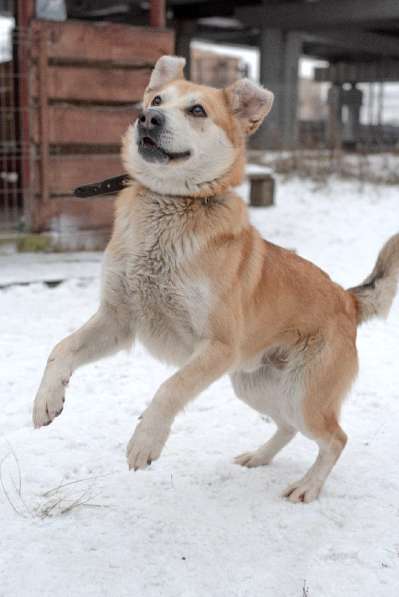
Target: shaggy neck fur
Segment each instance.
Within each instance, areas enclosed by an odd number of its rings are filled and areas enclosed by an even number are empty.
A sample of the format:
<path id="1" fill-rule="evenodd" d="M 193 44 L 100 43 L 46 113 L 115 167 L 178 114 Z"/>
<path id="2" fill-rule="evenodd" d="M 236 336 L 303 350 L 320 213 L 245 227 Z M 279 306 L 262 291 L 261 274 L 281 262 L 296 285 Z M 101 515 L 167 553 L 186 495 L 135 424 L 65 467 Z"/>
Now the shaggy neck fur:
<path id="1" fill-rule="evenodd" d="M 163 177 L 157 173 L 156 166 L 147 166 L 146 171 L 137 168 L 133 168 L 128 158 L 128 145 L 125 143 L 122 151 L 122 158 L 125 165 L 130 176 L 144 187 L 157 194 L 162 195 L 176 196 L 198 198 L 210 198 L 224 193 L 228 190 L 242 183 L 244 177 L 245 167 L 245 156 L 244 149 L 240 150 L 235 160 L 228 170 L 215 179 L 208 181 L 198 181 L 187 179 L 170 179 Z"/>
<path id="2" fill-rule="evenodd" d="M 176 260 L 176 249 L 181 258 L 187 259 L 201 246 L 205 246 L 208 241 L 221 235 L 231 237 L 237 234 L 249 226 L 247 210 L 244 203 L 234 192 L 228 191 L 213 196 L 195 197 L 161 194 L 151 190 L 137 181 L 132 181 L 131 185 L 121 192 L 117 200 L 116 209 L 115 230 L 119 230 L 120 237 L 126 234 L 128 239 L 132 239 L 132 232 L 136 243 L 152 253 L 155 245 L 162 249 L 164 259 L 167 252 L 172 260 Z M 122 221 L 124 225 L 120 228 Z"/>

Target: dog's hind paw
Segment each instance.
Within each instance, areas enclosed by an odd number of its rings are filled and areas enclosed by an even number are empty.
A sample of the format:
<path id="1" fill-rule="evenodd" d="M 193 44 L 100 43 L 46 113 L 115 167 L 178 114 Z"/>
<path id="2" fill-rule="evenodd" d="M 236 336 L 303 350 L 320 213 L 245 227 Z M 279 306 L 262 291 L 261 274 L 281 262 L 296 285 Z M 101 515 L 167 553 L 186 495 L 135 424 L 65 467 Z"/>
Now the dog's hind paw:
<path id="1" fill-rule="evenodd" d="M 246 467 L 250 468 L 267 465 L 271 463 L 271 457 L 257 450 L 256 451 L 243 453 L 234 458 L 234 463 Z"/>

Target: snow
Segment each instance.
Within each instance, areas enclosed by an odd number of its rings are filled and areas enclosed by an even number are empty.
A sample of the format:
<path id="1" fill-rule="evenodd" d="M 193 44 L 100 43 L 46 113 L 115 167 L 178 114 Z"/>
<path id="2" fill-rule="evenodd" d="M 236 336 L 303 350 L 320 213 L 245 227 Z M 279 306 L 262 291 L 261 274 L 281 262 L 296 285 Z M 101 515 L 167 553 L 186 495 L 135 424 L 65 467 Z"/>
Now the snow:
<path id="1" fill-rule="evenodd" d="M 397 458 L 399 451 L 399 371 L 397 360 L 399 341 L 399 300 L 395 302 L 388 322 L 373 322 L 359 330 L 360 375 L 346 403 L 342 421 L 350 441 L 318 501 L 309 505 L 288 503 L 278 496 L 285 486 L 302 475 L 315 458 L 315 445 L 299 436 L 267 467 L 247 470 L 231 463 L 235 455 L 264 443 L 274 426 L 235 398 L 227 378 L 216 382 L 177 419 L 161 459 L 145 471 L 135 473 L 127 471 L 124 450 L 139 416 L 160 383 L 170 374 L 170 369 L 154 361 L 141 347 L 79 370 L 71 380 L 64 414 L 49 427 L 36 431 L 31 426 L 31 404 L 51 346 L 86 320 L 96 310 L 99 281 L 65 267 L 64 255 L 50 257 L 52 273 L 66 282 L 52 288 L 42 283 L 9 286 L 0 291 L 0 350 L 2 355 L 0 433 L 1 486 L 0 491 L 0 597 L 305 597 L 397 597 L 399 580 L 399 482 Z M 359 282 L 370 271 L 381 243 L 399 229 L 399 197 L 396 187 L 374 187 L 332 178 L 328 186 L 317 190 L 311 182 L 292 179 L 278 182 L 276 208 L 252 210 L 252 220 L 271 241 L 293 248 L 328 271 L 336 281 L 348 286 Z M 43 278 L 43 263 L 26 256 L 26 280 Z"/>
<path id="2" fill-rule="evenodd" d="M 78 253 L 36 253 L 16 253 L 8 255 L 2 255 L 0 252 L 0 288 L 9 286 L 15 284 L 24 284 L 36 282 L 45 282 L 49 284 L 55 284 L 69 278 L 84 279 L 98 277 L 101 272 L 101 262 L 102 258 L 101 254 L 94 252 Z"/>

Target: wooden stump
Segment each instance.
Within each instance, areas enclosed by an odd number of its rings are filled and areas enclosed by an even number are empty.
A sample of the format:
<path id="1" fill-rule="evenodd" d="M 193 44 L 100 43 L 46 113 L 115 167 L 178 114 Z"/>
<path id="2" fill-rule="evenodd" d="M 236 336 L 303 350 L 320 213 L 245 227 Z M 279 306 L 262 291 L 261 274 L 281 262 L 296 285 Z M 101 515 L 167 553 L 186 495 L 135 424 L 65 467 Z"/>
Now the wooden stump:
<path id="1" fill-rule="evenodd" d="M 249 173 L 248 176 L 250 184 L 250 207 L 266 207 L 274 205 L 275 191 L 275 180 L 271 172 L 265 172 L 259 172 Z"/>

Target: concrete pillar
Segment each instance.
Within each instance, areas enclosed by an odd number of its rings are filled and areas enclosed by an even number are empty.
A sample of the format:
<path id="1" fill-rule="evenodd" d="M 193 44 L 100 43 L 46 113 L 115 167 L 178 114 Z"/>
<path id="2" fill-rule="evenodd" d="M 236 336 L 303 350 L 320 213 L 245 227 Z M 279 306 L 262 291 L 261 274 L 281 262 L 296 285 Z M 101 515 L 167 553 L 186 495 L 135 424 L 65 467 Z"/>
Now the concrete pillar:
<path id="1" fill-rule="evenodd" d="M 283 95 L 284 107 L 283 114 L 284 119 L 282 128 L 283 132 L 283 144 L 284 148 L 291 149 L 296 147 L 298 142 L 298 89 L 299 67 L 299 62 L 302 51 L 302 37 L 300 33 L 296 32 L 288 32 L 285 37 L 284 66 L 284 80 Z"/>
<path id="2" fill-rule="evenodd" d="M 263 149 L 277 147 L 281 144 L 281 128 L 283 108 L 282 56 L 283 54 L 283 31 L 276 29 L 262 29 L 260 35 L 259 43 L 260 57 L 260 82 L 274 93 L 275 97 L 273 107 L 271 111 L 263 124 L 251 140 L 251 147 L 258 149 Z"/>
<path id="3" fill-rule="evenodd" d="M 296 32 L 284 32 L 278 29 L 262 29 L 260 36 L 259 44 L 260 52 L 260 80 L 263 85 L 273 91 L 275 98 L 273 108 L 262 127 L 255 135 L 251 146 L 257 149 L 276 148 L 291 148 L 296 145 L 298 129 L 297 124 L 298 94 L 298 69 L 302 46 L 302 39 L 300 34 Z"/>

